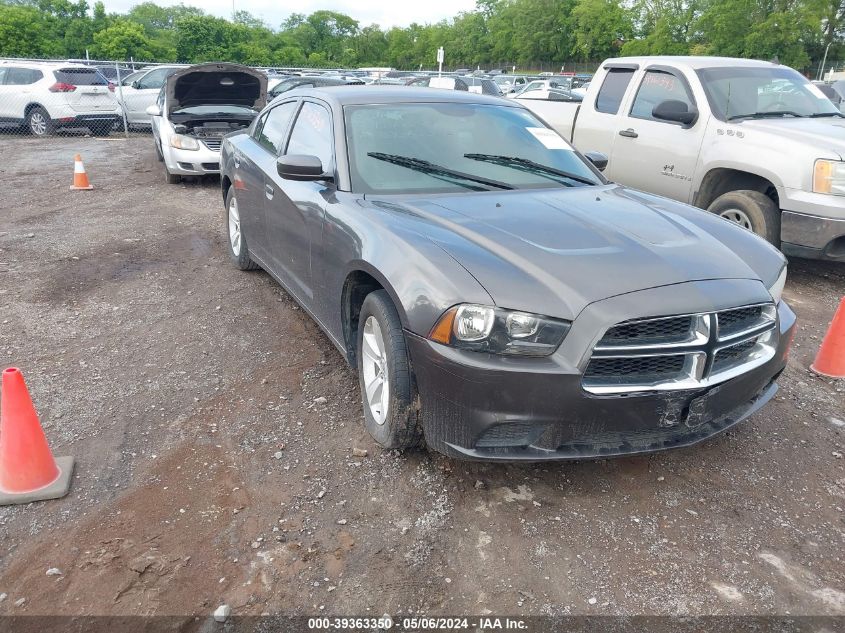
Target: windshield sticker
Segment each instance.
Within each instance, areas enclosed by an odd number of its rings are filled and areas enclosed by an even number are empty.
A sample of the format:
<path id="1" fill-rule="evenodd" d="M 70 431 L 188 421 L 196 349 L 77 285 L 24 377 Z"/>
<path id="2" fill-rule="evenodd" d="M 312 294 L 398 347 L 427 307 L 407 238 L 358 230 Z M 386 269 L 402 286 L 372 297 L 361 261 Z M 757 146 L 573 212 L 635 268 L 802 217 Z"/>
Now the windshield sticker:
<path id="1" fill-rule="evenodd" d="M 827 100 L 828 98 L 817 86 L 809 83 L 806 87 L 816 98 L 821 99 Z"/>
<path id="2" fill-rule="evenodd" d="M 527 127 L 527 131 L 531 133 L 534 137 L 548 149 L 554 150 L 558 149 L 572 151 L 571 146 L 553 130 L 547 128 L 537 127 Z"/>

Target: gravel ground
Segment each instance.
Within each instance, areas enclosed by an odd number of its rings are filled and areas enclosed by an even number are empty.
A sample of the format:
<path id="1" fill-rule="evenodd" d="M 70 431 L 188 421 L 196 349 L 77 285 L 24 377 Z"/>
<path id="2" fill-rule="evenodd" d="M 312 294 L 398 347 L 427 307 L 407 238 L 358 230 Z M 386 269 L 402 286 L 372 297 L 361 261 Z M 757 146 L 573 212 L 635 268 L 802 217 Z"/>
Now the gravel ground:
<path id="1" fill-rule="evenodd" d="M 363 429 L 356 377 L 317 327 L 264 272 L 240 273 L 229 264 L 224 250 L 222 204 L 217 180 L 166 186 L 149 138 L 117 139 L 65 138 L 43 140 L 3 136 L 0 175 L 6 191 L 0 206 L 0 364 L 22 368 L 55 454 L 76 456 L 77 466 L 70 495 L 61 500 L 0 509 L 0 614 L 209 614 L 224 603 L 236 614 L 626 614 L 845 614 L 845 382 L 822 379 L 807 371 L 845 287 L 845 266 L 793 260 L 785 295 L 801 322 L 777 400 L 736 429 L 699 446 L 656 456 L 551 465 L 486 465 L 453 461 L 432 454 L 381 452 Z M 74 153 L 81 152 L 95 191 L 69 192 Z"/>

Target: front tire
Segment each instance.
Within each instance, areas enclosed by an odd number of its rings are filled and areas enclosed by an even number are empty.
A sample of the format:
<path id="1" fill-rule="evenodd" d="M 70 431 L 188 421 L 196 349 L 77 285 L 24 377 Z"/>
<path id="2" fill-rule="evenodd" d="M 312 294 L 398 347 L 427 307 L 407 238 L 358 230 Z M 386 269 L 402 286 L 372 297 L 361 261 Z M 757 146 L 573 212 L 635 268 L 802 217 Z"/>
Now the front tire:
<path id="1" fill-rule="evenodd" d="M 225 204 L 226 212 L 226 224 L 227 250 L 232 263 L 241 270 L 255 270 L 261 267 L 251 259 L 245 237 L 242 232 L 240 210 L 234 188 L 230 188 L 227 193 Z"/>
<path id="2" fill-rule="evenodd" d="M 421 443 L 422 435 L 415 403 L 416 391 L 401 323 L 395 307 L 386 291 L 378 290 L 369 294 L 365 299 L 360 313 L 357 336 L 357 364 L 366 428 L 375 441 L 386 449 L 405 449 L 417 446 Z"/>
<path id="3" fill-rule="evenodd" d="M 165 163 L 164 168 L 165 180 L 167 184 L 179 184 L 183 178 L 179 175 L 170 173 Z"/>
<path id="4" fill-rule="evenodd" d="M 33 135 L 37 137 L 45 137 L 55 135 L 55 126 L 48 112 L 42 106 L 35 106 L 28 113 L 26 119 L 26 126 L 28 131 Z"/>
<path id="5" fill-rule="evenodd" d="M 748 190 L 740 190 L 726 193 L 720 196 L 709 206 L 708 210 L 753 232 L 762 237 L 777 247 L 780 247 L 780 232 L 781 214 L 775 203 L 768 197 L 760 192 Z"/>

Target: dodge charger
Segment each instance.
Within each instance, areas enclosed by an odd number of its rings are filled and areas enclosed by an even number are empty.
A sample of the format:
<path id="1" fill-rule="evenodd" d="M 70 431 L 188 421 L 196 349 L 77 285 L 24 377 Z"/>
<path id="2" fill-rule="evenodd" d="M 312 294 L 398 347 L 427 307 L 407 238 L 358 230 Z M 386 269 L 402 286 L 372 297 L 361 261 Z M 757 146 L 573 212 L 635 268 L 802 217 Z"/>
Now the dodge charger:
<path id="1" fill-rule="evenodd" d="M 407 448 L 421 443 L 453 457 L 481 460 L 532 461 L 605 457 L 689 446 L 723 431 L 762 408 L 775 394 L 795 325 L 795 315 L 781 298 L 787 265 L 780 252 L 751 232 L 705 211 L 608 182 L 601 173 L 607 159 L 599 154 L 582 154 L 518 102 L 469 93 L 408 88 L 344 86 L 290 91 L 272 102 L 247 129 L 225 137 L 221 164 L 226 240 L 231 261 L 242 270 L 263 268 L 305 309 L 358 374 L 365 428 L 383 448 Z"/>

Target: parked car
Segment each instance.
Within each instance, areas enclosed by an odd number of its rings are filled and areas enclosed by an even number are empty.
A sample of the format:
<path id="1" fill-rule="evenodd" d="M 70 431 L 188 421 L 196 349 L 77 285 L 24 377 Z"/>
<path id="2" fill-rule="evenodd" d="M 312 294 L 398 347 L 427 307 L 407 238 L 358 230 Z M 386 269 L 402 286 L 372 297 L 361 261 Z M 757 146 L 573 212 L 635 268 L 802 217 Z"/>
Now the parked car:
<path id="1" fill-rule="evenodd" d="M 452 76 L 433 76 L 429 77 L 421 77 L 412 79 L 408 81 L 407 85 L 413 87 L 427 87 L 451 90 L 469 91 L 469 85 L 463 78 Z"/>
<path id="2" fill-rule="evenodd" d="M 163 164 L 166 183 L 177 184 L 183 176 L 195 176 L 220 173 L 220 149 L 223 137 L 232 132 L 247 128 L 267 101 L 267 78 L 264 73 L 245 66 L 226 63 L 207 63 L 184 68 L 169 76 L 161 90 L 156 103 L 148 108 L 157 157 Z"/>
<path id="3" fill-rule="evenodd" d="M 129 125 L 134 126 L 146 127 L 151 125 L 151 119 L 147 111 L 150 105 L 154 104 L 167 78 L 181 69 L 187 67 L 183 65 L 153 66 L 123 79 L 121 87 L 122 103 L 126 116 Z"/>
<path id="4" fill-rule="evenodd" d="M 268 92 L 268 100 L 271 100 L 283 93 L 298 88 L 309 88 L 327 86 L 352 85 L 362 85 L 366 82 L 357 79 L 349 80 L 338 77 L 312 76 L 290 77 L 279 82 Z"/>
<path id="5" fill-rule="evenodd" d="M 35 136 L 49 136 L 61 128 L 85 127 L 96 135 L 108 135 L 121 115 L 119 106 L 111 91 L 115 88 L 96 69 L 80 64 L 13 61 L 0 61 L 0 122 L 17 127 L 22 127 Z"/>
<path id="6" fill-rule="evenodd" d="M 459 78 L 466 83 L 468 87 L 468 91 L 471 92 L 493 96 L 504 96 L 497 83 L 491 79 L 472 76 L 464 76 Z"/>
<path id="7" fill-rule="evenodd" d="M 818 88 L 841 112 L 845 112 L 845 90 L 839 91 L 832 85 L 822 81 L 813 81 L 812 84 Z"/>
<path id="8" fill-rule="evenodd" d="M 95 67 L 110 83 L 117 83 L 118 79 L 118 72 L 120 76 L 120 81 L 123 81 L 125 78 L 134 73 L 133 69 L 126 67 L 117 67 L 114 65 L 100 65 Z"/>
<path id="9" fill-rule="evenodd" d="M 537 90 L 563 89 L 570 90 L 571 86 L 571 79 L 567 78 L 533 80 L 525 84 L 519 89 L 511 91 L 507 96 L 513 98 L 525 92 Z"/>
<path id="10" fill-rule="evenodd" d="M 570 102 L 581 102 L 584 96 L 574 90 L 568 90 L 561 88 L 541 88 L 543 87 L 529 90 L 524 90 L 513 98 L 520 100 L 528 99 L 541 100 L 563 101 Z"/>
<path id="11" fill-rule="evenodd" d="M 610 155 L 608 174 L 612 180 L 703 208 L 755 232 L 792 255 L 845 261 L 845 118 L 823 93 L 796 71 L 774 63 L 743 59 L 696 57 L 633 57 L 608 60 L 601 65 L 581 105 L 556 102 L 526 101 L 522 102 L 582 150 L 596 150 Z"/>
<path id="12" fill-rule="evenodd" d="M 429 447 L 456 457 L 491 460 L 546 460 L 609 456 L 687 446 L 729 428 L 763 406 L 774 395 L 796 322 L 781 295 L 786 276 L 785 257 L 758 236 L 698 209 L 608 182 L 598 170 L 606 160 L 591 154 L 592 163 L 518 102 L 459 91 L 370 86 L 292 91 L 273 101 L 247 130 L 225 137 L 221 156 L 226 240 L 231 261 L 240 269 L 264 268 L 301 304 L 358 373 L 366 428 L 382 447 L 406 448 L 424 439 Z"/>

